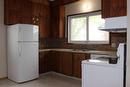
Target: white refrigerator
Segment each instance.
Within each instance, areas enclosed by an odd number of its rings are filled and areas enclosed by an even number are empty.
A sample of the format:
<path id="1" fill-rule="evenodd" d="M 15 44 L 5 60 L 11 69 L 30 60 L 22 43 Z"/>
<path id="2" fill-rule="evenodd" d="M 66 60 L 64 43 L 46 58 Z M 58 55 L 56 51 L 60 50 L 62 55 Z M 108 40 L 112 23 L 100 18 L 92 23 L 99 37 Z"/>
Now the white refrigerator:
<path id="1" fill-rule="evenodd" d="M 38 35 L 39 37 L 38 30 L 38 26 L 26 24 L 18 24 L 14 25 L 8 26 L 7 31 L 7 56 L 8 72 L 8 79 L 9 79 L 15 82 L 20 83 L 28 81 L 35 79 L 39 77 L 39 67 L 38 60 L 39 62 L 38 57 L 38 47 L 39 49 L 38 42 Z"/>

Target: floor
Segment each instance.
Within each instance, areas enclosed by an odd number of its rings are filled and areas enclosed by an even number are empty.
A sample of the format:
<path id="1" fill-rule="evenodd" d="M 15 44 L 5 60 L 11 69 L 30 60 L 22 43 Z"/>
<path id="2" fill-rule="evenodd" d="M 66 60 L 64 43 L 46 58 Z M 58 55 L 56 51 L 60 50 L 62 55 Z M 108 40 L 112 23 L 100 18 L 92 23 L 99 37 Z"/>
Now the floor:
<path id="1" fill-rule="evenodd" d="M 63 76 L 55 74 L 49 73 L 51 74 L 48 74 L 40 76 L 40 78 L 36 80 L 21 84 L 18 84 L 11 81 L 7 79 L 3 80 L 0 80 L 0 87 L 81 87 L 81 80 L 70 78 Z"/>

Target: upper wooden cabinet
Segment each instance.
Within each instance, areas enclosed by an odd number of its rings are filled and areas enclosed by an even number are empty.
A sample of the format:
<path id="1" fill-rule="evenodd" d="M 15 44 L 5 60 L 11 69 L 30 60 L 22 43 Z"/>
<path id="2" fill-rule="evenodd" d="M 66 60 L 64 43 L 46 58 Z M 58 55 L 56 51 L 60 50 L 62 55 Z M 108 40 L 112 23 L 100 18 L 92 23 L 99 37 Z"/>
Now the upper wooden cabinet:
<path id="1" fill-rule="evenodd" d="M 78 0 L 60 0 L 60 4 L 63 5 L 68 4 L 73 2 L 80 1 Z"/>
<path id="2" fill-rule="evenodd" d="M 5 13 L 5 17 L 4 15 L 5 19 L 5 21 L 4 19 L 5 24 L 9 25 L 9 24 L 24 23 L 31 24 L 32 23 L 31 19 L 32 20 L 30 16 L 32 12 L 32 8 L 31 10 L 32 5 L 29 0 L 4 0 L 5 6 L 4 4 L 5 8 L 5 11 L 4 9 Z"/>
<path id="3" fill-rule="evenodd" d="M 51 38 L 64 38 L 65 36 L 65 7 L 63 6 L 54 6 L 50 8 L 52 9 L 51 10 L 50 13 L 51 11 L 50 16 L 50 29 L 51 33 L 50 31 L 51 35 L 50 33 Z"/>
<path id="4" fill-rule="evenodd" d="M 50 18 L 50 11 L 49 2 L 46 1 L 48 0 L 4 0 L 5 2 L 5 6 L 4 13 L 5 11 L 4 23 L 7 25 L 16 24 L 20 23 L 21 24 L 31 24 L 38 25 L 39 27 L 40 38 L 45 38 L 49 37 L 49 28 L 50 20 L 49 22 Z"/>
<path id="5" fill-rule="evenodd" d="M 51 6 L 57 6 L 60 5 L 58 6 L 68 4 L 75 2 L 80 0 L 55 0 L 50 2 Z"/>
<path id="6" fill-rule="evenodd" d="M 115 17 L 122 16 L 126 16 L 127 14 L 127 0 L 102 0 L 102 17 L 104 18 Z"/>
<path id="7" fill-rule="evenodd" d="M 28 0 L 34 3 L 38 3 L 46 5 L 49 5 L 49 2 L 48 4 L 49 0 Z"/>
<path id="8" fill-rule="evenodd" d="M 34 3 L 33 1 L 32 5 L 32 9 L 33 9 L 32 13 L 32 17 L 33 23 L 34 24 L 39 26 L 40 38 L 45 38 L 49 37 L 50 33 L 49 34 L 50 30 L 50 24 L 49 26 L 50 22 L 50 7 L 48 5 L 44 5 L 41 3 Z"/>

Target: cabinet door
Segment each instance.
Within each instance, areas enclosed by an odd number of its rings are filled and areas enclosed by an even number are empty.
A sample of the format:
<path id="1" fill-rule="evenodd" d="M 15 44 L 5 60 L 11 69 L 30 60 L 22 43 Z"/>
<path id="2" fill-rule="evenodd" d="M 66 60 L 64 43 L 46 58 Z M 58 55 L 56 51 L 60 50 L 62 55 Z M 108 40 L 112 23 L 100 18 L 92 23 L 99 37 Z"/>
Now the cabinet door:
<path id="1" fill-rule="evenodd" d="M 65 7 L 63 6 L 53 6 L 55 7 L 51 7 L 51 20 L 50 18 L 51 22 L 50 20 L 51 24 L 50 22 L 51 33 L 51 37 L 54 38 L 64 38 L 65 34 Z"/>
<path id="2" fill-rule="evenodd" d="M 80 1 L 78 0 L 61 0 L 60 3 L 62 5 L 68 4 L 73 2 Z"/>
<path id="3" fill-rule="evenodd" d="M 60 11 L 59 14 L 60 15 L 59 20 L 59 38 L 65 38 L 65 6 L 63 5 L 64 6 L 60 6 L 59 11 Z"/>
<path id="4" fill-rule="evenodd" d="M 43 52 L 40 52 L 39 55 L 39 74 L 42 74 L 44 71 L 44 64 L 43 66 L 44 62 L 44 57 Z"/>
<path id="5" fill-rule="evenodd" d="M 53 6 L 55 7 L 51 7 L 51 22 L 50 20 L 51 24 L 50 22 L 51 32 L 51 37 L 54 38 L 58 38 L 59 36 L 59 6 Z"/>
<path id="6" fill-rule="evenodd" d="M 50 19 L 50 11 L 49 13 L 50 9 L 48 5 L 44 5 L 40 3 L 35 3 L 37 2 L 33 3 L 33 19 L 32 17 L 33 21 L 33 25 L 34 24 L 39 26 L 39 32 L 40 30 L 39 34 L 40 32 L 40 38 L 45 38 L 49 37 L 50 27 L 49 29 Z"/>
<path id="7" fill-rule="evenodd" d="M 115 17 L 122 16 L 126 16 L 127 12 L 126 9 L 127 11 L 127 0 L 102 0 L 102 17 L 104 18 Z"/>
<path id="8" fill-rule="evenodd" d="M 60 52 L 55 51 L 51 51 L 50 56 L 51 57 L 50 60 L 51 69 L 50 67 L 51 71 L 60 72 L 60 66 L 61 68 L 60 63 L 61 61 L 60 56 Z"/>
<path id="9" fill-rule="evenodd" d="M 62 62 L 61 63 L 62 66 L 61 73 L 69 76 L 72 76 L 72 53 L 68 52 L 62 52 L 61 55 Z"/>
<path id="10" fill-rule="evenodd" d="M 39 3 L 34 3 L 33 1 L 32 6 L 33 12 L 32 13 L 33 17 L 38 17 L 40 14 L 41 8 L 41 4 Z"/>
<path id="11" fill-rule="evenodd" d="M 52 2 L 50 2 L 50 6 L 52 7 L 61 5 L 60 4 L 60 0 L 55 0 Z"/>
<path id="12" fill-rule="evenodd" d="M 31 17 L 30 16 L 32 13 L 32 8 L 31 4 L 29 0 L 4 0 L 5 7 L 4 11 L 5 9 L 4 13 L 5 11 L 5 19 L 4 20 L 5 24 L 9 25 L 7 24 L 25 23 L 29 23 L 28 24 L 32 23 Z"/>
<path id="13" fill-rule="evenodd" d="M 50 37 L 50 10 L 49 6 L 41 6 L 42 11 L 41 9 L 40 14 L 39 24 L 40 34 L 41 39 L 42 38 L 46 38 Z"/>
<path id="14" fill-rule="evenodd" d="M 103 18 L 107 18 L 110 17 L 110 0 L 102 0 L 102 16 Z"/>
<path id="15" fill-rule="evenodd" d="M 89 59 L 89 54 L 79 53 L 73 53 L 73 76 L 76 77 L 81 78 L 81 63 L 82 61 L 87 59 L 88 57 Z"/>
<path id="16" fill-rule="evenodd" d="M 51 71 L 50 66 L 50 62 L 49 64 L 50 60 L 50 52 L 40 52 L 39 55 L 39 72 L 40 74 L 45 73 L 49 71 Z"/>
<path id="17" fill-rule="evenodd" d="M 128 1 L 125 0 L 111 0 L 110 14 L 111 17 L 124 16 L 125 16 L 127 11 L 126 10 L 127 6 L 126 2 Z"/>

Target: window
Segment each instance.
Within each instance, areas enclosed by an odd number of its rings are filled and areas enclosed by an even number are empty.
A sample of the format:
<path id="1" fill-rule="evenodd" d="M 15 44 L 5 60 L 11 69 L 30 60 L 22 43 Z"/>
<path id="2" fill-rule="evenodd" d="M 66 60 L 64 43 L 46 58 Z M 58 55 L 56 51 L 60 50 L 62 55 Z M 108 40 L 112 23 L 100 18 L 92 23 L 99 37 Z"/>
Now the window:
<path id="1" fill-rule="evenodd" d="M 99 30 L 100 25 L 101 26 L 104 26 L 105 22 L 105 20 L 101 18 L 101 13 L 99 12 L 93 12 L 95 13 L 82 14 L 80 15 L 68 16 L 68 42 L 71 43 L 85 43 L 98 44 L 96 43 L 101 44 L 108 44 L 109 42 L 109 33 L 104 31 Z"/>

